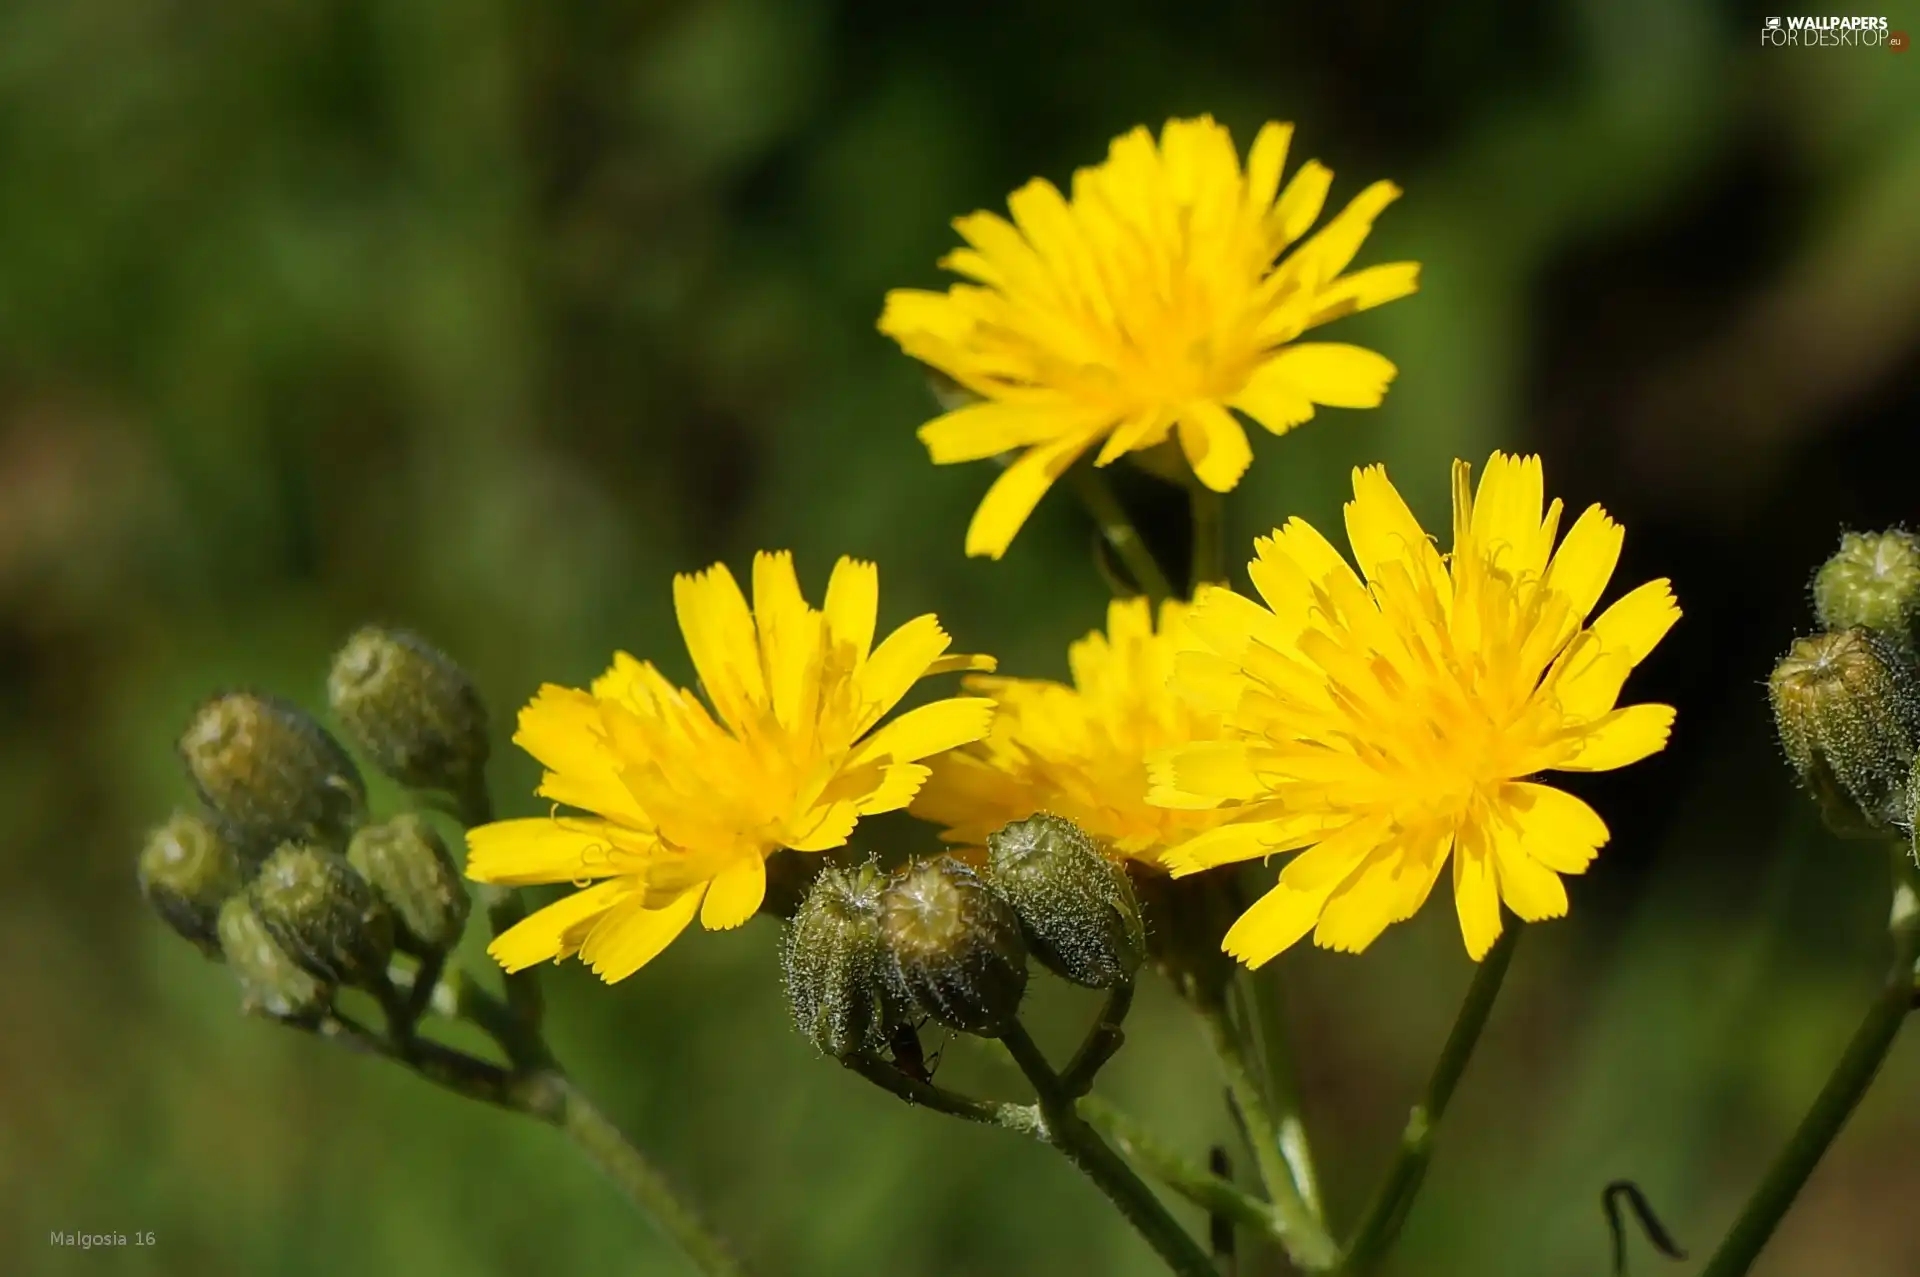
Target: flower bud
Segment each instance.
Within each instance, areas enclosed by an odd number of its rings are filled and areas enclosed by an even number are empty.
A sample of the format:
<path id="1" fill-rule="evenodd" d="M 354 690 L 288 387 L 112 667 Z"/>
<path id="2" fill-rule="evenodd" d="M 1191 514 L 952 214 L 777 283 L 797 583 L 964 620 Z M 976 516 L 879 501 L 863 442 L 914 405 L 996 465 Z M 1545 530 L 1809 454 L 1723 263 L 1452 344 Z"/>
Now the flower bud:
<path id="1" fill-rule="evenodd" d="M 1908 782 L 1920 720 L 1920 693 L 1912 668 L 1894 644 L 1871 631 L 1857 628 L 1798 640 L 1773 671 L 1769 691 L 1780 738 L 1789 759 L 1819 803 L 1831 828 L 1842 834 L 1885 834 L 1903 827 L 1908 819 Z"/>
<path id="2" fill-rule="evenodd" d="M 987 837 L 991 883 L 1016 910 L 1033 953 L 1048 968 L 1069 981 L 1093 988 L 1111 988 L 1133 977 L 1145 955 L 1145 937 L 1139 907 L 1124 867 L 1103 854 L 1095 840 L 1071 821 L 1044 812 L 1006 826 Z"/>
<path id="3" fill-rule="evenodd" d="M 331 989 L 299 966 L 269 934 L 248 894 L 231 897 L 220 910 L 217 927 L 220 948 L 242 986 L 244 1008 L 282 1018 L 300 1018 L 320 1009 L 329 999 Z"/>
<path id="4" fill-rule="evenodd" d="M 393 945 L 392 917 L 371 886 L 337 853 L 310 844 L 286 843 L 268 857 L 251 889 L 253 904 L 269 934 L 305 971 L 328 983 L 371 987 L 383 979 Z"/>
<path id="5" fill-rule="evenodd" d="M 1842 536 L 1840 549 L 1818 570 L 1812 587 L 1816 613 L 1822 627 L 1832 632 L 1860 626 L 1879 633 L 1913 653 L 1920 635 L 1920 538 L 1896 527 L 1879 533 L 1847 533 Z"/>
<path id="6" fill-rule="evenodd" d="M 136 865 L 140 887 L 148 902 L 173 929 L 212 958 L 219 955 L 217 928 L 222 905 L 243 888 L 241 859 L 231 842 L 201 815 L 181 811 L 149 834 Z"/>
<path id="7" fill-rule="evenodd" d="M 328 679 L 329 703 L 350 738 L 380 770 L 408 787 L 441 790 L 464 796 L 478 783 L 489 753 L 488 724 L 484 703 L 463 668 L 414 634 L 370 625 L 351 636 L 335 657 Z"/>
<path id="8" fill-rule="evenodd" d="M 818 874 L 787 928 L 782 959 L 784 982 L 795 1025 L 824 1055 L 836 1059 L 880 1051 L 887 1043 L 887 1027 L 904 1009 L 904 1000 L 895 987 L 880 921 L 881 878 L 872 864 L 850 869 L 827 867 Z"/>
<path id="9" fill-rule="evenodd" d="M 355 834 L 347 852 L 347 860 L 392 912 L 396 947 L 417 956 L 446 952 L 459 941 L 472 904 L 456 864 L 446 845 L 423 816 L 409 812 L 382 823 L 366 826 Z"/>
<path id="10" fill-rule="evenodd" d="M 179 741 L 179 752 L 202 798 L 239 840 L 244 853 L 257 860 L 284 841 L 310 841 L 340 846 L 366 809 L 363 781 L 346 752 L 317 722 L 296 707 L 273 698 L 242 692 L 221 695 L 202 705 Z"/>
<path id="11" fill-rule="evenodd" d="M 953 1029 L 988 1037 L 1001 1036 L 1013 1023 L 1027 983 L 1026 950 L 1017 913 L 970 867 L 949 855 L 908 866 L 883 889 L 880 903 L 883 927 L 901 986 L 924 1011 Z"/>

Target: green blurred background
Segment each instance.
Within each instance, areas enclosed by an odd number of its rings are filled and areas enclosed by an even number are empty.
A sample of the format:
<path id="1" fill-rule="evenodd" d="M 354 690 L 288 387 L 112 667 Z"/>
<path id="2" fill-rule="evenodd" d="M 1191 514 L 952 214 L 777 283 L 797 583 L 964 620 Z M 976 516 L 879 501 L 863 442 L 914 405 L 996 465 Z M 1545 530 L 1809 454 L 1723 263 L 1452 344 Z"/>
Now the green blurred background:
<path id="1" fill-rule="evenodd" d="M 235 1013 L 231 983 L 146 915 L 130 867 L 140 832 L 186 796 L 170 747 L 197 698 L 239 684 L 316 703 L 329 650 L 363 619 L 415 625 L 469 663 L 496 708 L 501 806 L 530 814 L 535 769 L 505 742 L 512 713 L 542 679 L 580 683 L 623 645 L 691 678 L 668 608 L 670 573 L 790 545 L 815 596 L 840 552 L 879 559 L 886 624 L 935 608 L 960 642 L 1021 673 L 1063 674 L 1065 643 L 1101 618 L 1085 520 L 1058 494 L 997 565 L 961 557 L 962 530 L 991 467 L 932 468 L 912 431 L 932 411 L 919 373 L 872 330 L 886 287 L 936 284 L 950 219 L 1041 173 L 1061 181 L 1131 124 L 1211 110 L 1245 143 L 1266 118 L 1298 121 L 1296 152 L 1329 162 L 1340 200 L 1382 175 L 1406 186 L 1360 261 L 1423 260 L 1424 292 L 1326 334 L 1377 346 L 1403 369 L 1382 411 L 1328 412 L 1283 442 L 1264 437 L 1233 506 L 1235 545 L 1295 512 L 1329 526 L 1352 465 L 1384 459 L 1429 525 L 1444 514 L 1446 459 L 1500 447 L 1541 449 L 1554 493 L 1607 504 L 1630 529 L 1621 583 L 1671 575 L 1688 616 L 1636 685 L 1681 707 L 1673 747 L 1648 765 L 1575 785 L 1607 813 L 1617 839 L 1575 891 L 1572 918 L 1530 932 L 1394 1265 L 1399 1274 L 1597 1274 L 1608 1268 L 1600 1186 L 1634 1176 L 1696 1254 L 1707 1251 L 1821 1079 L 1878 978 L 1885 885 L 1876 855 L 1822 834 L 1771 744 L 1760 681 L 1806 616 L 1804 582 L 1838 531 L 1917 517 L 1912 442 L 1920 407 L 1920 54 L 1760 48 L 1761 9 L 1688 0 L 1567 3 L 920 6 L 849 0 L 588 3 L 499 0 L 8 0 L 0 6 L 0 1124 L 0 1273 L 679 1273 L 651 1230 L 550 1132 Z M 558 1044 L 588 1088 L 699 1197 L 763 1274 L 1154 1273 L 1153 1258 L 1064 1163 L 1013 1137 L 915 1112 L 814 1057 L 786 1024 L 774 981 L 775 926 L 692 936 L 614 989 L 571 964 L 549 978 Z M 1300 948 L 1276 964 L 1298 1030 L 1313 1127 L 1335 1212 L 1350 1220 L 1383 1162 L 1470 973 L 1445 894 L 1359 959 Z M 1863 1277 L 1920 1272 L 1920 1046 L 1909 1040 L 1808 1190 L 1759 1271 Z M 1105 1087 L 1197 1151 L 1229 1133 L 1197 1034 L 1155 989 Z M 49 1231 L 155 1232 L 157 1246 L 86 1254 L 49 1247 Z M 1049 983 L 1038 994 L 1048 1041 L 1062 1042 L 1087 1002 Z M 954 1077 L 992 1080 L 982 1051 L 952 1043 Z M 1150 522 L 1178 511 L 1149 485 L 1133 492 Z"/>

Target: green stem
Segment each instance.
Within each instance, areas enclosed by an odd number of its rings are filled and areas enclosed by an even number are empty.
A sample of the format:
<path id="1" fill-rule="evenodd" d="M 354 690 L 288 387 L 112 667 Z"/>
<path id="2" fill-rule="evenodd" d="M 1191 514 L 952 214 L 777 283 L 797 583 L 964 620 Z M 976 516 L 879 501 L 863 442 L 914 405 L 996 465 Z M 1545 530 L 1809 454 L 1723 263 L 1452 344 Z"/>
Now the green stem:
<path id="1" fill-rule="evenodd" d="M 1916 961 L 1920 956 L 1920 894 L 1916 894 L 1915 869 L 1906 846 L 1896 844 L 1891 850 L 1894 886 L 1888 927 L 1894 956 L 1880 991 L 1813 1104 L 1707 1264 L 1700 1277 L 1739 1277 L 1749 1270 L 1823 1156 L 1865 1094 L 1880 1069 L 1913 1003 Z"/>
<path id="2" fill-rule="evenodd" d="M 1110 990 L 1097 1020 L 1061 1077 L 1062 1087 L 1070 1097 L 1079 1098 L 1089 1092 L 1099 1071 L 1123 1045 L 1125 1040 L 1123 1025 L 1132 1005 L 1135 984 L 1128 978 Z"/>
<path id="3" fill-rule="evenodd" d="M 1189 594 L 1196 592 L 1201 584 L 1224 584 L 1228 581 L 1225 540 L 1225 504 L 1223 495 L 1208 488 L 1195 477 L 1190 477 L 1188 483 L 1192 528 L 1191 566 L 1189 580 Z"/>
<path id="4" fill-rule="evenodd" d="M 1396 1241 L 1430 1162 L 1436 1131 L 1479 1040 L 1508 969 L 1523 924 L 1513 919 L 1480 963 L 1428 1083 L 1423 1099 L 1412 1108 L 1395 1159 L 1349 1244 L 1339 1271 L 1347 1277 L 1357 1277 L 1372 1270 Z"/>
<path id="5" fill-rule="evenodd" d="M 969 1121 L 998 1126 L 1028 1134 L 1037 1134 L 1040 1128 L 1037 1112 L 1031 1106 L 981 1101 L 912 1077 L 887 1061 L 866 1055 L 854 1055 L 841 1060 L 845 1066 L 908 1103 Z"/>
<path id="6" fill-rule="evenodd" d="M 1165 1145 L 1141 1124 L 1098 1097 L 1089 1096 L 1079 1101 L 1079 1111 L 1107 1140 L 1175 1192 L 1211 1214 L 1225 1217 L 1264 1236 L 1279 1238 L 1282 1229 L 1268 1204 Z"/>
<path id="7" fill-rule="evenodd" d="M 1155 603 L 1171 596 L 1172 589 L 1162 569 L 1102 473 L 1090 465 L 1078 464 L 1068 472 L 1068 480 L 1094 518 L 1105 540 L 1134 578 L 1135 584 Z"/>
<path id="8" fill-rule="evenodd" d="M 1272 1108 L 1278 1149 L 1295 1187 L 1308 1210 L 1323 1224 L 1325 1219 L 1292 1058 L 1288 1031 L 1277 978 L 1270 972 L 1246 970 L 1240 981 L 1253 1010 L 1251 1016 L 1260 1040 L 1267 1097 Z"/>
<path id="9" fill-rule="evenodd" d="M 530 967 L 503 976 L 508 1005 L 529 1030 L 537 1033 L 544 1018 L 544 1001 L 538 979 L 538 967 Z M 516 888 L 494 884 L 481 884 L 478 895 L 487 915 L 490 932 L 495 938 L 526 918 L 527 911 L 522 894 Z M 492 822 L 494 818 L 492 798 L 483 773 L 474 771 L 455 795 L 457 816 L 468 829 Z"/>
<path id="10" fill-rule="evenodd" d="M 1241 1042 L 1223 1004 L 1214 1002 L 1195 1005 L 1217 1059 L 1232 1103 L 1243 1124 L 1261 1182 L 1270 1200 L 1279 1229 L 1277 1235 L 1296 1266 L 1313 1271 L 1329 1268 L 1339 1254 L 1336 1243 L 1312 1211 L 1297 1186 L 1292 1169 L 1282 1154 L 1280 1139 L 1269 1108 L 1242 1049 Z"/>
<path id="11" fill-rule="evenodd" d="M 556 1126 L 626 1194 L 682 1252 L 696 1270 L 708 1277 L 744 1277 L 745 1270 L 729 1250 L 688 1205 L 663 1174 L 560 1072 L 548 1072 L 525 1077 L 516 1089 L 521 1109 Z"/>
<path id="12" fill-rule="evenodd" d="M 1210 1258 L 1166 1209 L 1150 1188 L 1112 1151 L 1076 1109 L 1074 1100 L 1063 1088 L 1061 1080 L 1022 1025 L 1015 1023 L 1002 1039 L 1013 1058 L 1035 1089 L 1045 1140 L 1056 1147 L 1101 1189 L 1162 1259 L 1179 1277 L 1220 1277 Z"/>

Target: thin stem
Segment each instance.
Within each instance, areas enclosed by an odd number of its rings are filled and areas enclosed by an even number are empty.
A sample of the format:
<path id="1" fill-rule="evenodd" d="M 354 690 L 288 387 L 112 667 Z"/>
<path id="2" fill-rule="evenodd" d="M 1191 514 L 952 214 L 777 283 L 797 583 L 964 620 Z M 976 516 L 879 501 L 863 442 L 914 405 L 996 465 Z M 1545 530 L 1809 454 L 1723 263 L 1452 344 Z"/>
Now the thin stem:
<path id="1" fill-rule="evenodd" d="M 554 1124 L 582 1151 L 674 1242 L 694 1267 L 707 1277 L 744 1277 L 746 1270 L 672 1186 L 665 1176 L 561 1073 L 551 1072 L 532 1076 L 521 1089 L 523 1109 Z"/>
<path id="2" fill-rule="evenodd" d="M 421 959 L 411 979 L 411 986 L 406 998 L 405 1012 L 409 1025 L 416 1025 L 429 1008 L 434 994 L 445 966 L 447 955 L 443 952 L 435 952 Z"/>
<path id="3" fill-rule="evenodd" d="M 1094 518 L 1105 540 L 1133 576 L 1136 584 L 1154 603 L 1171 596 L 1172 589 L 1162 569 L 1102 473 L 1090 465 L 1080 464 L 1068 471 L 1068 480 Z"/>
<path id="4" fill-rule="evenodd" d="M 1195 592 L 1201 584 L 1224 584 L 1228 581 L 1225 540 L 1225 504 L 1223 495 L 1208 488 L 1195 477 L 1189 477 L 1188 488 L 1192 527 L 1191 565 L 1189 580 L 1189 593 Z"/>
<path id="5" fill-rule="evenodd" d="M 1265 1236 L 1279 1238 L 1279 1226 L 1269 1205 L 1164 1144 L 1137 1121 L 1097 1097 L 1090 1096 L 1078 1101 L 1080 1114 L 1122 1152 L 1179 1195 L 1213 1215 L 1226 1217 Z"/>
<path id="6" fill-rule="evenodd" d="M 1312 1270 L 1329 1268 L 1339 1253 L 1337 1245 L 1307 1204 L 1295 1182 L 1293 1171 L 1283 1156 L 1278 1132 L 1224 1005 L 1216 1002 L 1195 1004 L 1216 1056 L 1233 1106 L 1243 1126 L 1259 1177 L 1271 1202 L 1275 1219 L 1280 1225 L 1277 1236 L 1297 1266 Z"/>
<path id="7" fill-rule="evenodd" d="M 1035 1135 L 1040 1126 L 1037 1112 L 1030 1106 L 981 1101 L 915 1078 L 886 1061 L 869 1055 L 853 1055 L 841 1061 L 845 1066 L 911 1105 L 923 1107 L 965 1120 L 999 1126 Z"/>
<path id="8" fill-rule="evenodd" d="M 1428 1083 L 1423 1099 L 1412 1108 L 1395 1158 L 1347 1248 L 1340 1272 L 1350 1277 L 1369 1272 L 1389 1250 L 1401 1230 L 1431 1159 L 1435 1134 L 1455 1090 L 1476 1047 L 1504 979 L 1523 925 L 1514 919 L 1480 962 Z"/>
<path id="9" fill-rule="evenodd" d="M 1125 1043 L 1123 1024 L 1132 1004 L 1135 984 L 1128 978 L 1110 990 L 1097 1020 L 1061 1077 L 1062 1087 L 1070 1097 L 1077 1098 L 1089 1093 L 1099 1071 Z"/>
<path id="10" fill-rule="evenodd" d="M 1259 970 L 1245 970 L 1240 983 L 1252 1008 L 1250 1018 L 1258 1034 L 1264 1066 L 1265 1091 L 1272 1110 L 1278 1151 L 1306 1208 L 1323 1224 L 1325 1219 L 1292 1058 L 1290 1042 L 1277 979 Z"/>
<path id="11" fill-rule="evenodd" d="M 508 1003 L 517 1018 L 531 1031 L 537 1033 L 543 1021 L 544 1000 L 539 983 L 537 966 L 503 976 Z M 524 899 L 516 888 L 494 884 L 481 884 L 478 895 L 486 913 L 491 934 L 496 938 L 528 916 Z M 483 774 L 475 771 L 455 795 L 457 816 L 468 829 L 494 820 L 492 798 Z"/>
<path id="12" fill-rule="evenodd" d="M 1891 851 L 1894 882 L 1889 924 L 1894 956 L 1879 992 L 1813 1104 L 1707 1264 L 1700 1277 L 1739 1277 L 1747 1272 L 1875 1078 L 1912 1005 L 1916 959 L 1920 959 L 1920 894 L 1916 894 L 1915 871 L 1906 846 L 1896 844 Z"/>
<path id="13" fill-rule="evenodd" d="M 1073 1098 L 1062 1088 L 1061 1080 L 1022 1025 L 1015 1023 L 1002 1039 L 1012 1057 L 1034 1087 L 1047 1141 L 1056 1147 L 1101 1189 L 1162 1259 L 1179 1277 L 1220 1277 L 1209 1256 L 1165 1209 L 1151 1189 L 1109 1148 L 1094 1129 L 1077 1112 Z"/>

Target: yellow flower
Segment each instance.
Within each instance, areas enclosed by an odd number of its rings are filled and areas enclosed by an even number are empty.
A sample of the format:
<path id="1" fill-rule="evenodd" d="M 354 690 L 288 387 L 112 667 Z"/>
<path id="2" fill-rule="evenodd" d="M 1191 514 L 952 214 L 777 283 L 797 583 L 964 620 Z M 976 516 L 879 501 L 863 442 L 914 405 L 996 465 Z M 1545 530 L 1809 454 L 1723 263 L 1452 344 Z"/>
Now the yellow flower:
<path id="1" fill-rule="evenodd" d="M 1069 201 L 1048 180 L 1035 179 L 1009 196 L 1011 222 L 985 210 L 955 220 L 969 246 L 950 253 L 940 265 L 975 282 L 938 291 L 890 291 L 878 327 L 908 354 L 947 375 L 981 400 L 926 423 L 918 433 L 938 465 L 1026 449 L 990 489 L 967 530 L 966 553 L 999 558 L 1049 486 L 1085 452 L 1103 440 L 1096 466 L 1158 444 L 1174 433 L 1198 479 L 1217 492 L 1233 489 L 1252 456 L 1235 408 L 1278 435 L 1311 418 L 1315 406 L 1377 407 L 1396 368 L 1379 354 L 1352 345 L 1295 342 L 1307 328 L 1407 295 L 1417 288 L 1417 263 L 1393 263 L 1344 274 L 1382 209 L 1401 193 L 1391 182 L 1377 181 L 1282 261 L 1320 215 L 1333 175 L 1311 160 L 1279 189 L 1292 126 L 1268 122 L 1253 143 L 1244 175 L 1228 130 L 1206 117 L 1168 121 L 1158 143 L 1140 126 L 1112 142 L 1106 163 L 1076 172 Z"/>
<path id="2" fill-rule="evenodd" d="M 1252 967 L 1264 963 L 1312 930 L 1317 945 L 1355 953 L 1421 907 L 1451 855 L 1455 903 L 1468 954 L 1478 961 L 1502 930 L 1501 900 L 1527 921 L 1562 916 L 1569 905 L 1560 875 L 1582 873 L 1609 834 L 1601 818 L 1579 798 L 1529 779 L 1542 771 L 1610 771 L 1645 758 L 1665 746 L 1675 712 L 1665 705 L 1615 706 L 1624 682 L 1680 615 L 1665 579 L 1641 585 L 1585 625 L 1616 566 L 1624 532 L 1597 505 L 1586 509 L 1554 551 L 1562 504 L 1544 511 L 1540 461 L 1493 454 L 1476 497 L 1464 462 L 1453 470 L 1453 553 L 1442 558 L 1379 466 L 1357 471 L 1344 521 L 1362 579 L 1318 532 L 1297 518 L 1258 543 L 1249 573 L 1266 606 L 1218 587 L 1204 592 L 1189 623 L 1198 641 L 1175 665 L 1180 690 L 1228 718 L 1225 741 L 1166 750 L 1153 761 L 1154 802 L 1228 812 L 1232 821 L 1190 842 L 1169 862 L 1176 874 L 1304 848 L 1229 932 L 1222 947 Z"/>
<path id="3" fill-rule="evenodd" d="M 943 835 L 951 841 L 982 847 L 988 833 L 1044 810 L 1070 819 L 1118 853 L 1157 866 L 1162 852 L 1221 822 L 1227 813 L 1160 808 L 1148 804 L 1147 756 L 1154 750 L 1184 742 L 1214 740 L 1220 721 L 1177 696 L 1169 686 L 1175 655 L 1187 640 L 1187 605 L 1172 599 L 1161 604 L 1157 634 L 1147 599 L 1137 598 L 1109 604 L 1107 633 L 1092 632 L 1068 648 L 1073 686 L 1050 681 L 980 676 L 967 679 L 968 688 L 992 695 L 999 707 L 987 739 L 932 760 L 933 774 L 910 808 L 913 815 L 948 825 Z"/>
<path id="4" fill-rule="evenodd" d="M 919 759 L 981 738 L 994 709 L 987 698 L 952 698 L 923 705 L 874 730 L 917 680 L 935 672 L 994 668 L 989 657 L 943 656 L 950 641 L 931 613 L 907 622 L 874 647 L 878 588 L 875 565 L 842 557 L 833 571 L 822 612 L 805 603 L 788 553 L 761 553 L 754 559 L 752 608 L 724 564 L 674 579 L 674 597 L 680 628 L 713 712 L 692 692 L 672 686 L 652 665 L 622 653 L 588 691 L 547 684 L 521 712 L 515 741 L 548 768 L 538 793 L 588 814 L 499 821 L 469 831 L 469 877 L 512 885 L 601 880 L 557 901 L 496 938 L 489 951 L 507 971 L 578 953 L 608 983 L 627 977 L 663 950 L 698 914 L 710 931 L 739 926 L 759 909 L 766 885 L 765 858 L 780 848 L 811 852 L 842 846 L 861 816 L 906 807 L 929 773 Z"/>

